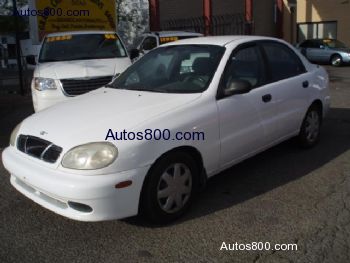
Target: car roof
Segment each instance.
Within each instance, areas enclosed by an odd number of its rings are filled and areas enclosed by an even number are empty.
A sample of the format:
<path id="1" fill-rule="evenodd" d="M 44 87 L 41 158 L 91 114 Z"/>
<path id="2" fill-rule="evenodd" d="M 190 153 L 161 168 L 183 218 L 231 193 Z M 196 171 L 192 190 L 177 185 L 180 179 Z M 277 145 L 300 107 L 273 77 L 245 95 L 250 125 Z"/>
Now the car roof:
<path id="1" fill-rule="evenodd" d="M 245 41 L 266 40 L 273 40 L 282 41 L 280 40 L 275 38 L 259 36 L 235 35 L 231 35 L 233 36 L 211 36 L 194 38 L 181 40 L 174 42 L 168 43 L 162 46 L 175 45 L 191 45 L 189 44 L 196 45 L 210 45 L 225 46 L 230 43 L 236 41 Z"/>
<path id="2" fill-rule="evenodd" d="M 68 31 L 66 32 L 60 32 L 47 34 L 47 37 L 63 36 L 66 35 L 76 35 L 93 34 L 116 34 L 116 32 L 112 31 Z"/>
<path id="3" fill-rule="evenodd" d="M 179 36 L 203 36 L 203 34 L 194 32 L 184 31 L 153 31 L 151 32 L 147 32 L 144 34 L 155 34 L 159 36 L 160 37 Z"/>
<path id="4" fill-rule="evenodd" d="M 329 38 L 314 38 L 310 39 L 303 40 L 305 41 L 316 41 L 331 40 L 335 40 L 337 39 Z"/>

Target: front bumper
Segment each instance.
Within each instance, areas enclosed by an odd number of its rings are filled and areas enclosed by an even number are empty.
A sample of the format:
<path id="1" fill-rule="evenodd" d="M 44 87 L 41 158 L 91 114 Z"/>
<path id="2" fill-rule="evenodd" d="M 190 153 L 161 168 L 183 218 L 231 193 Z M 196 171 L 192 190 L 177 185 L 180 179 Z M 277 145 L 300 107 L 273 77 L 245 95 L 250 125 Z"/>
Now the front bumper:
<path id="1" fill-rule="evenodd" d="M 342 54 L 342 57 L 343 63 L 348 64 L 350 64 L 350 56 L 347 54 Z"/>
<path id="2" fill-rule="evenodd" d="M 149 166 L 123 172 L 112 174 L 91 176 L 72 174 L 44 167 L 30 159 L 23 156 L 13 147 L 7 147 L 3 153 L 2 158 L 5 168 L 11 173 L 11 183 L 17 190 L 30 199 L 44 207 L 58 214 L 75 220 L 84 221 L 99 221 L 125 218 L 138 214 L 139 200 L 143 182 L 149 167 Z M 133 184 L 126 188 L 116 189 L 115 185 L 126 180 L 131 180 Z M 87 211 L 78 206 L 70 205 L 76 203 L 91 207 L 92 211 Z"/>

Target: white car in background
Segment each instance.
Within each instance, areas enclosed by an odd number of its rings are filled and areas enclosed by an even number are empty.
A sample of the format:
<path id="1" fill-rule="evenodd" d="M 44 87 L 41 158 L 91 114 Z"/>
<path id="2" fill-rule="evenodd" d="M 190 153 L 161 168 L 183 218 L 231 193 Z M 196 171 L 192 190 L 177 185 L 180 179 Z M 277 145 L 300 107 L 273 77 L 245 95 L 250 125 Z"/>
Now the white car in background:
<path id="1" fill-rule="evenodd" d="M 194 32 L 182 31 L 153 31 L 151 32 L 146 32 L 141 35 L 134 40 L 133 46 L 130 51 L 130 55 L 133 60 L 138 58 L 148 53 L 148 52 L 161 45 L 180 40 L 188 39 L 192 38 L 203 37 L 203 34 Z"/>
<path id="2" fill-rule="evenodd" d="M 60 102 L 75 96 L 80 95 L 101 87 L 112 81 L 113 77 L 124 71 L 127 67 L 131 65 L 131 61 L 121 40 L 115 32 L 91 31 L 79 31 L 75 32 L 68 32 L 56 33 L 47 35 L 43 41 L 39 57 L 37 62 L 35 56 L 27 56 L 27 64 L 36 65 L 33 80 L 31 86 L 34 110 L 39 111 Z"/>
<path id="3" fill-rule="evenodd" d="M 2 158 L 5 167 L 11 174 L 11 183 L 18 191 L 44 207 L 69 218 L 84 221 L 97 221 L 129 217 L 141 213 L 154 222 L 169 222 L 181 216 L 189 207 L 199 187 L 209 178 L 237 163 L 297 135 L 302 146 L 313 147 L 319 139 L 322 120 L 329 109 L 330 101 L 328 75 L 323 68 L 309 63 L 298 51 L 284 41 L 272 38 L 249 36 L 225 36 L 190 39 L 168 44 L 150 52 L 130 67 L 112 83 L 105 87 L 30 116 L 15 128 L 11 137 L 10 146 L 4 150 Z M 205 134 L 205 140 L 142 140 L 105 140 L 108 130 L 138 132 L 148 129 L 168 130 L 172 133 L 197 131 Z"/>

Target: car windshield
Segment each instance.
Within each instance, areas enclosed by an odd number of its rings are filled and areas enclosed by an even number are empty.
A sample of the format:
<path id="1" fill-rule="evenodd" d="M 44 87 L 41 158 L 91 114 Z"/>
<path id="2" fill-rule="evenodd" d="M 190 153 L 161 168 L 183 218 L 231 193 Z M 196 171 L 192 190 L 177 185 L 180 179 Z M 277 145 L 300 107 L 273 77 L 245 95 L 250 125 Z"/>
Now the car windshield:
<path id="1" fill-rule="evenodd" d="M 114 88 L 155 92 L 174 93 L 195 93 L 202 92 L 207 89 L 221 59 L 225 51 L 225 47 L 210 45 L 176 45 L 174 46 L 168 46 L 156 49 L 150 52 L 130 67 L 115 80 L 110 86 Z"/>
<path id="2" fill-rule="evenodd" d="M 341 41 L 329 39 L 325 39 L 327 40 L 323 40 L 323 43 L 327 46 L 331 48 L 347 48 L 347 46 L 343 43 Z"/>
<path id="3" fill-rule="evenodd" d="M 121 42 L 116 34 L 74 34 L 72 35 L 66 35 L 51 37 L 46 37 L 45 39 L 40 53 L 39 62 L 69 61 L 72 60 L 98 59 L 111 58 L 126 57 L 127 54 Z"/>

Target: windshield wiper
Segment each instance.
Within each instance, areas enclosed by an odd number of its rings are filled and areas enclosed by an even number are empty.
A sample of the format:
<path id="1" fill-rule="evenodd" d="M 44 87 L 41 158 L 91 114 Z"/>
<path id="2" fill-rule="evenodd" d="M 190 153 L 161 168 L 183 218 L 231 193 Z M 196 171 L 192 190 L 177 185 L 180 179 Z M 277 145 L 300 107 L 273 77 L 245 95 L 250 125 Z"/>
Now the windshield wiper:
<path id="1" fill-rule="evenodd" d="M 105 85 L 104 86 L 104 87 L 111 88 L 116 88 L 110 83 Z"/>

